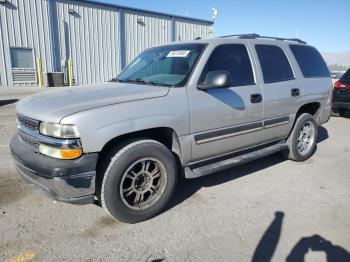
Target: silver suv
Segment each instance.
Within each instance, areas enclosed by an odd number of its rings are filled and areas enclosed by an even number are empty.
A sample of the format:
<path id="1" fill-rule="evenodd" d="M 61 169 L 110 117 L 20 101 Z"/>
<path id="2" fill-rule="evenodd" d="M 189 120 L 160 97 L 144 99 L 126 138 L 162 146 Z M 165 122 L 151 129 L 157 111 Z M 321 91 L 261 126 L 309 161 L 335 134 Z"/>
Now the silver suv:
<path id="1" fill-rule="evenodd" d="M 148 49 L 142 53 L 114 79 L 107 83 L 48 91 L 31 96 L 20 101 L 17 107 L 18 121 L 18 132 L 11 141 L 11 150 L 17 169 L 26 181 L 35 185 L 56 200 L 78 204 L 99 203 L 115 218 L 125 222 L 134 223 L 148 219 L 160 213 L 166 206 L 174 192 L 178 177 L 195 178 L 211 174 L 280 151 L 288 158 L 297 161 L 305 161 L 315 152 L 318 126 L 328 121 L 330 116 L 332 84 L 327 66 L 317 50 L 298 39 L 267 38 L 256 35 L 236 35 L 206 40 L 198 40 L 174 43 Z"/>

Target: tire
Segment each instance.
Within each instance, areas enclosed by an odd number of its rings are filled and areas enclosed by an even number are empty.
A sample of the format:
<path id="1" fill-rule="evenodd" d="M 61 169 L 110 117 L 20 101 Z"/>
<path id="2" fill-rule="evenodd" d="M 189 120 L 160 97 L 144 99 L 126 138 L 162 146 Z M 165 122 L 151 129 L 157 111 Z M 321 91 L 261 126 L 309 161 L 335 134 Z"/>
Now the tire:
<path id="1" fill-rule="evenodd" d="M 170 150 L 160 143 L 156 141 L 147 139 L 140 139 L 129 141 L 112 150 L 106 160 L 109 162 L 106 166 L 101 187 L 101 198 L 102 207 L 114 218 L 120 221 L 128 223 L 137 223 L 151 218 L 162 212 L 170 200 L 175 190 L 177 182 L 177 167 L 175 159 Z"/>
<path id="2" fill-rule="evenodd" d="M 339 114 L 338 109 L 332 109 L 331 115 L 335 117 L 339 117 Z"/>
<path id="3" fill-rule="evenodd" d="M 318 127 L 313 116 L 307 113 L 302 113 L 297 119 L 292 130 L 290 135 L 288 139 L 287 138 L 288 149 L 283 151 L 282 152 L 284 156 L 291 160 L 299 162 L 306 160 L 312 156 L 316 148 L 318 133 Z M 307 128 L 310 127 L 310 133 L 306 132 Z M 305 129 L 302 130 L 303 126 Z M 307 139 L 309 142 L 306 143 Z M 303 135 L 301 133 L 304 131 Z M 309 136 L 309 140 L 308 139 L 308 135 Z M 305 148 L 305 150 L 301 149 Z"/>
<path id="4" fill-rule="evenodd" d="M 346 113 L 346 109 L 342 108 L 338 109 L 338 115 L 341 117 L 345 117 Z"/>

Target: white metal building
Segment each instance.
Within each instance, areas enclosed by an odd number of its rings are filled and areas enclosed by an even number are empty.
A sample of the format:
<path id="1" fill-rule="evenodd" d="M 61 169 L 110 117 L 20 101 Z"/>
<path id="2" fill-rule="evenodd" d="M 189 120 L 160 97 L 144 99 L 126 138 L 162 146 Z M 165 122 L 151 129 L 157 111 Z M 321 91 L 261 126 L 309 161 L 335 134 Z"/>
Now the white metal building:
<path id="1" fill-rule="evenodd" d="M 197 37 L 210 38 L 212 30 L 212 22 L 204 20 L 166 14 L 109 4 L 98 3 L 88 0 L 0 0 L 0 85 L 14 85 L 37 84 L 37 58 L 40 58 L 42 72 L 66 72 L 68 59 L 72 61 L 73 77 L 76 84 L 83 84 L 106 81 L 112 78 L 139 53 L 146 48 L 173 41 L 193 39 Z"/>

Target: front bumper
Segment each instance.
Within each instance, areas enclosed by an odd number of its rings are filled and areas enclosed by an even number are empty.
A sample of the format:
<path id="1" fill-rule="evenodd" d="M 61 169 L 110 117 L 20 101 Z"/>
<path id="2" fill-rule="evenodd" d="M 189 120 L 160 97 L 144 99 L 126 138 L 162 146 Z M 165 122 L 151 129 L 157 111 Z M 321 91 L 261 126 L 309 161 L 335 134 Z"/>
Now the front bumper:
<path id="1" fill-rule="evenodd" d="M 11 153 L 14 159 L 16 168 L 25 181 L 33 185 L 55 200 L 75 204 L 86 204 L 94 202 L 96 167 L 98 157 L 98 153 L 86 154 L 77 159 L 71 160 L 64 160 L 48 157 L 35 152 L 25 145 L 16 134 L 12 138 L 10 146 Z"/>

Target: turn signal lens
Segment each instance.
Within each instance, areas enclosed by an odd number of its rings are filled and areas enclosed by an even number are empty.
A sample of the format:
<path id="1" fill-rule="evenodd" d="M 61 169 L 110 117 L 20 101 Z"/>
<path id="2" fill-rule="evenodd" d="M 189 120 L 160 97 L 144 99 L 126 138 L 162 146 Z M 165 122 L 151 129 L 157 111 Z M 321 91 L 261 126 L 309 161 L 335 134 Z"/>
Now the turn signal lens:
<path id="1" fill-rule="evenodd" d="M 79 158 L 82 154 L 83 152 L 81 148 L 75 149 L 61 149 L 52 147 L 42 144 L 40 144 L 39 147 L 39 151 L 41 154 L 49 156 L 54 158 L 63 159 L 74 159 Z"/>
<path id="2" fill-rule="evenodd" d="M 82 154 L 82 150 L 80 149 L 70 149 L 68 150 L 60 150 L 60 152 L 62 159 L 72 159 L 79 158 Z"/>

